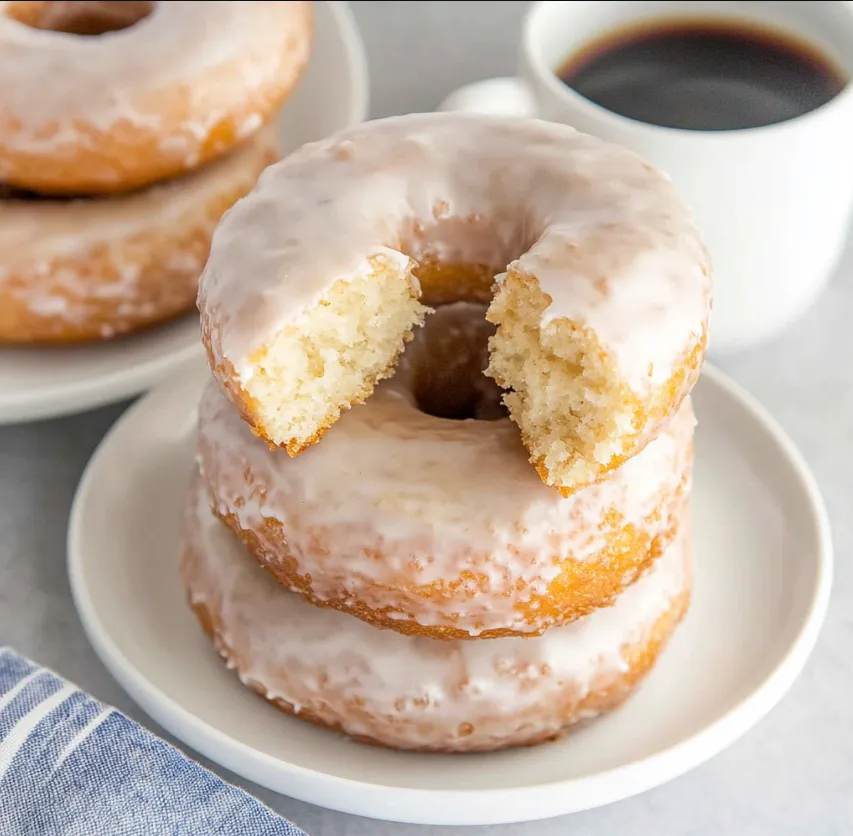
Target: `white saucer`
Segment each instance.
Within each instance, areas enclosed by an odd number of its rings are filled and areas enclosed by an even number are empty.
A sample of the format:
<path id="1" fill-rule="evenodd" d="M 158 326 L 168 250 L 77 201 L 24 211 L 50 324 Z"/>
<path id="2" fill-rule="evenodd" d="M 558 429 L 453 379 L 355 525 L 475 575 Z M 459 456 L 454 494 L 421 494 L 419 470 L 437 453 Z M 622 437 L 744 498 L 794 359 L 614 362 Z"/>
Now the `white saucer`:
<path id="1" fill-rule="evenodd" d="M 826 610 L 831 582 L 831 543 L 827 517 L 815 483 L 796 449 L 762 408 L 718 371 L 707 368 L 694 394 L 698 418 L 694 521 L 698 570 L 691 613 L 646 684 L 625 707 L 559 743 L 497 754 L 453 756 L 398 753 L 361 745 L 281 714 L 242 687 L 213 651 L 186 606 L 177 581 L 178 524 L 181 493 L 194 466 L 194 410 L 208 373 L 201 363 L 151 393 L 127 412 L 107 435 L 86 470 L 73 505 L 69 534 L 69 568 L 76 607 L 98 655 L 126 690 L 156 721 L 190 746 L 245 778 L 304 801 L 362 816 L 429 824 L 488 824 L 543 818 L 606 804 L 663 783 L 709 759 L 753 726 L 786 693 L 813 647 Z"/>
<path id="2" fill-rule="evenodd" d="M 179 320 L 139 335 L 113 342 L 76 347 L 35 348 L 0 348 L 0 425 L 59 416 L 93 408 L 137 394 L 160 382 L 201 351 L 196 316 L 190 313 Z M 315 7 L 315 32 L 311 58 L 305 76 L 282 112 L 280 122 L 281 145 L 286 151 L 366 119 L 368 109 L 368 77 L 364 48 L 349 8 L 342 2 L 316 2 Z"/>

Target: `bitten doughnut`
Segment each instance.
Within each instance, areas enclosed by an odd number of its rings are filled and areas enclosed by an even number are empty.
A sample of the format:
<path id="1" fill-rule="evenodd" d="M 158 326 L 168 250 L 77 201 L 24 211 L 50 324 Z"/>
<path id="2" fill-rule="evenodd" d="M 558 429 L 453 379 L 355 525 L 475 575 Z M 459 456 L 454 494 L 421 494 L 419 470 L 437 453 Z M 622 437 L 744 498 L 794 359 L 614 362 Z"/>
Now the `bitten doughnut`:
<path id="1" fill-rule="evenodd" d="M 304 148 L 267 171 L 251 194 L 232 210 L 217 229 L 199 295 L 203 336 L 215 377 L 258 434 L 295 456 L 319 439 L 349 406 L 366 400 L 378 379 L 389 376 L 410 332 L 434 301 L 489 300 L 498 278 L 488 317 L 496 326 L 489 372 L 507 392 L 505 400 L 542 480 L 567 494 L 599 479 L 638 452 L 668 423 L 696 380 L 705 351 L 710 299 L 709 267 L 703 243 L 669 180 L 635 154 L 556 124 L 467 114 L 444 113 L 401 117 L 365 124 Z"/>
<path id="2" fill-rule="evenodd" d="M 324 440 L 295 459 L 257 438 L 211 381 L 199 407 L 199 460 L 214 511 L 243 539 L 249 549 L 281 583 L 315 603 L 343 610 L 376 625 L 409 634 L 448 639 L 538 634 L 554 625 L 570 622 L 610 602 L 654 562 L 679 529 L 690 487 L 694 420 L 688 400 L 657 438 L 605 481 L 566 497 L 543 485 L 527 461 L 517 427 L 506 417 L 495 420 L 453 420 L 470 416 L 492 417 L 499 400 L 477 386 L 494 383 L 479 373 L 486 358 L 487 328 L 460 328 L 460 319 L 476 324 L 476 306 L 457 303 L 433 313 L 404 354 L 394 377 L 383 382 L 366 403 L 353 409 L 331 429 Z M 437 341 L 439 358 L 467 355 L 481 365 L 454 368 L 432 355 Z M 424 413 L 427 407 L 450 418 Z"/>
<path id="3" fill-rule="evenodd" d="M 311 37 L 311 11 L 309 2 L 255 2 L 251 0 L 204 2 L 0 2 L 0 179 L 18 188 L 49 194 L 96 194 L 132 190 L 188 171 L 224 153 L 254 134 L 271 116 L 293 88 L 307 61 Z"/>
<path id="4" fill-rule="evenodd" d="M 187 497 L 180 573 L 190 604 L 217 649 L 243 683 L 288 713 L 368 742 L 396 748 L 439 751 L 477 751 L 532 744 L 559 737 L 577 723 L 591 719 L 624 701 L 653 665 L 688 606 L 691 577 L 690 556 L 686 530 L 643 578 L 626 591 L 612 607 L 599 610 L 574 624 L 532 639 L 508 638 L 477 642 L 435 641 L 375 629 L 332 610 L 312 607 L 282 588 L 243 551 L 238 540 L 210 513 L 205 493 L 195 483 Z"/>
<path id="5" fill-rule="evenodd" d="M 127 195 L 99 199 L 57 200 L 13 193 L 0 198 L 0 343 L 50 343 L 108 338 L 163 321 L 192 308 L 197 292 L 198 279 L 207 257 L 212 231 L 224 211 L 251 188 L 263 168 L 277 158 L 275 138 L 270 128 L 231 155 L 185 177 Z"/>

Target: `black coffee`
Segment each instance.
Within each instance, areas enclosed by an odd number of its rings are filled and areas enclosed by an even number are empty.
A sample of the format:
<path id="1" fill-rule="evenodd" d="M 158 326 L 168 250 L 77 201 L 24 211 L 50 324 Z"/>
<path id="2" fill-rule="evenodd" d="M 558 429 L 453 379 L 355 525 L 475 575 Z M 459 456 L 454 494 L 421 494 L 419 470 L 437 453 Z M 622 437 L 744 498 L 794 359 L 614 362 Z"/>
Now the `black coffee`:
<path id="1" fill-rule="evenodd" d="M 611 33 L 572 55 L 557 73 L 562 81 L 580 94 L 608 110 L 642 122 L 681 129 L 713 131 L 752 128 L 781 122 L 814 110 L 834 98 L 847 84 L 847 76 L 832 60 L 807 43 L 778 32 L 727 21 L 695 20 L 657 21 Z"/>

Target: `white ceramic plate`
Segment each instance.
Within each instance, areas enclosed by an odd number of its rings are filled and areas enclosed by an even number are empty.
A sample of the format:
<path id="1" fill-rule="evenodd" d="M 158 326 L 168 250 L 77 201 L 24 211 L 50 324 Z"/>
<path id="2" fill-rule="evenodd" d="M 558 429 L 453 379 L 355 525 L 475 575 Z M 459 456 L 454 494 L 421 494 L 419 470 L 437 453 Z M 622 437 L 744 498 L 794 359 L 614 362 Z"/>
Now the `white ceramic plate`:
<path id="1" fill-rule="evenodd" d="M 73 505 L 69 535 L 69 567 L 75 601 L 87 633 L 104 664 L 145 711 L 183 742 L 245 778 L 304 801 L 358 815 L 427 824 L 487 824 L 548 817 L 613 802 L 667 781 L 713 756 L 749 729 L 784 695 L 806 660 L 822 624 L 831 586 L 831 544 L 826 514 L 812 478 L 795 448 L 763 410 L 719 372 L 707 368 L 694 394 L 699 421 L 694 506 L 697 571 L 693 604 L 687 619 L 646 684 L 625 707 L 559 743 L 495 754 L 454 756 L 399 753 L 360 745 L 282 714 L 242 687 L 213 651 L 186 606 L 177 581 L 178 523 L 182 491 L 194 466 L 194 411 L 208 372 L 200 365 L 154 391 L 128 411 L 107 435 L 86 470 Z"/>
<path id="2" fill-rule="evenodd" d="M 146 390 L 201 353 L 196 316 L 190 314 L 178 320 L 139 335 L 107 343 L 73 347 L 37 348 L 0 348 L 0 424 L 28 421 L 68 414 L 114 402 Z M 282 111 L 279 127 L 285 151 L 366 119 L 368 107 L 368 78 L 364 48 L 349 8 L 343 2 L 315 2 L 315 39 L 309 66 L 299 86 Z"/>

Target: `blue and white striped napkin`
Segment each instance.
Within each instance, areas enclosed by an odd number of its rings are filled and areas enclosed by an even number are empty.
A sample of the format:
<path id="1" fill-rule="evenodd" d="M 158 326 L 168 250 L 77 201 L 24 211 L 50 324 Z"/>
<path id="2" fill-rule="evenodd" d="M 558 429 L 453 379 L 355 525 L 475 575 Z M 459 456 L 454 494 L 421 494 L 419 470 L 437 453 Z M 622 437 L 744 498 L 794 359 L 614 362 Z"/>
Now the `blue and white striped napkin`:
<path id="1" fill-rule="evenodd" d="M 226 783 L 114 709 L 103 704 L 51 672 L 36 665 L 7 648 L 0 648 L 0 835 L 5 836 L 305 836 L 304 832 L 241 790 Z"/>

